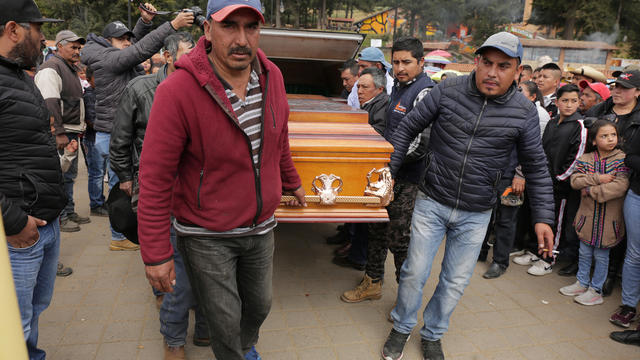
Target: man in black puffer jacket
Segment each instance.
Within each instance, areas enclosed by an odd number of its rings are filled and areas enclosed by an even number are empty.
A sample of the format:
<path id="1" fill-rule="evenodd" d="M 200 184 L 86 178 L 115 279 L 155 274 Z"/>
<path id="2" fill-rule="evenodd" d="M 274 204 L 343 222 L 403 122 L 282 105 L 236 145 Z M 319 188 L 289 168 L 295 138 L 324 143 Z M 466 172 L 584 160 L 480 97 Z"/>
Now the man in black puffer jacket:
<path id="1" fill-rule="evenodd" d="M 110 136 L 116 111 L 121 97 L 129 81 L 138 76 L 143 74 L 142 68 L 139 64 L 148 59 L 161 49 L 164 39 L 168 36 L 175 33 L 179 28 L 191 25 L 193 21 L 193 13 L 185 12 L 180 12 L 173 21 L 162 24 L 155 30 L 151 31 L 155 10 L 151 4 L 146 3 L 145 7 L 151 11 L 141 10 L 141 16 L 132 32 L 123 23 L 118 21 L 110 23 L 104 28 L 102 37 L 92 33 L 88 35 L 86 46 L 82 49 L 81 56 L 82 62 L 94 69 L 96 104 L 95 108 L 96 114 L 94 128 L 96 132 L 95 143 L 95 149 L 103 159 L 99 164 L 106 166 L 101 173 L 109 172 L 109 188 L 113 187 L 119 180 L 113 171 L 109 171 L 108 164 Z M 139 247 L 128 240 L 121 234 L 112 229 L 110 250 L 137 250 Z M 94 185 L 102 188 L 102 179 Z M 91 210 L 97 215 L 98 208 Z"/>
<path id="2" fill-rule="evenodd" d="M 3 2 L 3 10 L 0 14 L 0 143 L 2 155 L 0 159 L 0 204 L 13 276 L 26 344 L 30 359 L 45 359 L 45 352 L 37 348 L 39 316 L 48 306 L 52 298 L 59 254 L 60 237 L 58 216 L 67 202 L 59 159 L 54 138 L 51 133 L 49 115 L 45 102 L 34 82 L 24 70 L 34 68 L 41 62 L 45 39 L 40 29 L 43 22 L 50 22 L 58 20 L 43 18 L 34 0 L 14 0 L 9 2 Z"/>
<path id="3" fill-rule="evenodd" d="M 424 181 L 420 183 L 414 209 L 408 255 L 401 269 L 397 303 L 391 314 L 394 326 L 383 348 L 383 359 L 388 360 L 400 359 L 406 341 L 417 322 L 417 314 L 422 302 L 422 290 L 428 278 L 434 258 L 445 235 L 447 243 L 439 283 L 424 312 L 424 326 L 421 330 L 423 357 L 427 359 L 444 359 L 440 340 L 448 328 L 450 318 L 472 275 L 497 196 L 496 191 L 504 171 L 509 165 L 514 146 L 528 183 L 530 199 L 540 251 L 546 258 L 553 244 L 553 233 L 550 226 L 554 219 L 553 191 L 540 136 L 538 113 L 533 103 L 517 91 L 515 80 L 519 77 L 523 51 L 519 39 L 510 33 L 503 32 L 490 36 L 478 50 L 478 65 L 471 75 L 448 79 L 438 85 L 403 119 L 392 139 L 394 150 L 390 164 L 392 175 L 396 177 L 411 141 L 432 123 Z"/>

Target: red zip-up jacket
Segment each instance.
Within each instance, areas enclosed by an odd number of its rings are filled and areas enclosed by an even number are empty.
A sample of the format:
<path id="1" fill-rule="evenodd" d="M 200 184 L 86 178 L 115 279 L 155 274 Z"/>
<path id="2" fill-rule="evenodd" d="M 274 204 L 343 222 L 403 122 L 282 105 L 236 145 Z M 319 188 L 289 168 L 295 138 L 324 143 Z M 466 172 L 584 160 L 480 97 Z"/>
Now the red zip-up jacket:
<path id="1" fill-rule="evenodd" d="M 158 86 L 151 112 L 141 156 L 140 175 L 140 193 L 138 205 L 138 231 L 143 261 L 148 265 L 156 265 L 171 260 L 173 251 L 169 239 L 170 213 L 181 223 L 196 225 L 219 233 L 240 227 L 251 227 L 264 221 L 273 215 L 280 201 L 283 190 L 297 190 L 301 182 L 290 155 L 288 135 L 288 121 L 289 109 L 281 71 L 258 49 L 257 56 L 261 69 L 259 79 L 263 96 L 261 147 L 258 169 L 254 167 L 249 139 L 238 125 L 223 86 L 215 74 L 207 57 L 207 49 L 211 45 L 203 35 L 195 48 L 176 63 L 177 70 Z"/>

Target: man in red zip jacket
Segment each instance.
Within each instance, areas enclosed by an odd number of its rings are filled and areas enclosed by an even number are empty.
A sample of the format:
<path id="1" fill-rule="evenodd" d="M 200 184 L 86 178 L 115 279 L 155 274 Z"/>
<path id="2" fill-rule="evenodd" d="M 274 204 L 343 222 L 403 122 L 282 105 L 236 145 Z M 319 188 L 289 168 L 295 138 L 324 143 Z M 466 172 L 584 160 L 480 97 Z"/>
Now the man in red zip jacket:
<path id="1" fill-rule="evenodd" d="M 219 360 L 260 359 L 255 349 L 260 326 L 270 311 L 272 292 L 273 229 L 276 225 L 274 214 L 284 191 L 296 196 L 288 205 L 304 205 L 304 191 L 290 155 L 287 125 L 289 110 L 281 71 L 258 49 L 260 25 L 264 21 L 259 0 L 209 0 L 203 36 L 195 48 L 176 63 L 177 70 L 157 88 L 141 157 L 138 211 L 140 245 L 147 276 L 152 286 L 161 291 L 171 291 L 175 275 L 169 238 L 170 214 L 175 217 L 174 226 L 178 235 L 177 246 L 184 259 L 190 282 L 207 319 L 214 354 Z"/>

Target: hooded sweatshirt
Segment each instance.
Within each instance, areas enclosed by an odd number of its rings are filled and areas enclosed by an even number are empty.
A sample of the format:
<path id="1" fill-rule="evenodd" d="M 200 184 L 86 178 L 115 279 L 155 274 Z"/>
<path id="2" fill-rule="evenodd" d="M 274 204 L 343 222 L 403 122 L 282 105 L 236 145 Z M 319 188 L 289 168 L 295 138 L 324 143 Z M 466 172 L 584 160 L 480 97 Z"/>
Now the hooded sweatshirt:
<path id="1" fill-rule="evenodd" d="M 208 58 L 211 45 L 203 36 L 195 48 L 176 63 L 177 70 L 158 86 L 147 129 L 140 165 L 140 194 L 138 206 L 139 236 L 143 261 L 147 264 L 159 264 L 171 258 L 173 251 L 169 242 L 170 214 L 181 224 L 197 226 L 215 232 L 254 227 L 272 217 L 279 204 L 283 190 L 295 190 L 302 185 L 290 155 L 288 135 L 289 108 L 281 72 L 259 49 L 257 53 L 259 80 L 263 98 L 261 145 L 258 163 L 254 165 L 251 144 L 246 134 L 239 126 L 234 112 L 223 85 L 215 73 Z"/>

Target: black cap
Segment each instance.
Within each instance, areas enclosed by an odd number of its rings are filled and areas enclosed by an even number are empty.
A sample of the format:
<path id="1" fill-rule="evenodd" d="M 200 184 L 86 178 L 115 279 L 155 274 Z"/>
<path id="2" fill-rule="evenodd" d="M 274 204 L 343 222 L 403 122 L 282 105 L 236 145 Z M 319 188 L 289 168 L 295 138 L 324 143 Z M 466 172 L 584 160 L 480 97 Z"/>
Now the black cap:
<path id="1" fill-rule="evenodd" d="M 612 76 L 617 78 L 618 77 L 623 73 L 626 72 L 633 70 L 640 70 L 640 65 L 636 64 L 632 64 L 628 65 L 622 70 L 613 71 Z"/>
<path id="2" fill-rule="evenodd" d="M 630 71 L 624 72 L 620 74 L 615 82 L 615 84 L 623 87 L 629 89 L 635 88 L 640 90 L 640 70 L 634 70 Z"/>
<path id="3" fill-rule="evenodd" d="M 48 18 L 42 17 L 39 9 L 34 0 L 13 0 L 9 1 L 4 1 L 2 5 L 2 10 L 0 13 L 0 25 L 4 25 L 10 21 L 14 21 L 18 23 L 43 23 L 47 22 L 51 23 L 56 22 L 63 22 L 64 20 Z"/>
<path id="4" fill-rule="evenodd" d="M 104 38 L 118 38 L 128 33 L 131 37 L 135 37 L 134 33 L 125 25 L 120 21 L 116 21 L 108 24 L 105 27 L 102 34 Z"/>
<path id="5" fill-rule="evenodd" d="M 114 230 L 123 234 L 133 243 L 138 244 L 137 227 L 137 215 L 133 211 L 131 205 L 131 197 L 120 188 L 118 183 L 110 190 L 108 198 L 106 202 L 108 209 L 110 223 Z"/>

